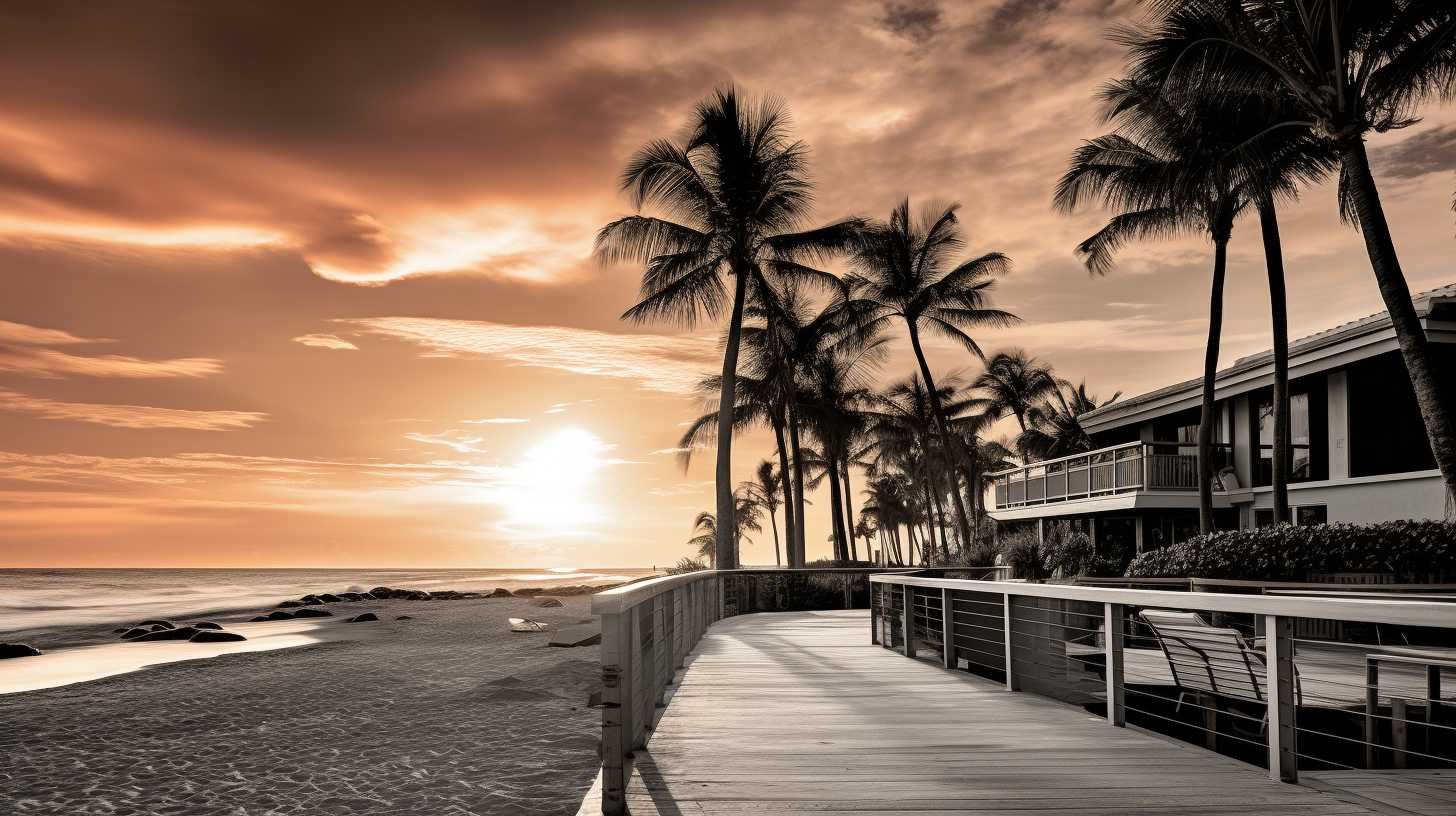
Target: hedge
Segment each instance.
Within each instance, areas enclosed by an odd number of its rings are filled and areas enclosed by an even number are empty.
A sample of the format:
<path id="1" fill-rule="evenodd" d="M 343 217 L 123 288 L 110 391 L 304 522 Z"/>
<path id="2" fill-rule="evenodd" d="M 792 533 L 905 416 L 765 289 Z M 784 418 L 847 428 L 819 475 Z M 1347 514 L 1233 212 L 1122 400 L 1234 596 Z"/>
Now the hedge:
<path id="1" fill-rule="evenodd" d="M 1422 582 L 1456 574 L 1456 523 L 1441 521 L 1395 521 L 1370 524 L 1281 525 L 1252 529 L 1221 531 L 1197 536 L 1182 543 L 1138 555 L 1127 568 L 1126 577 L 1186 577 L 1220 579 L 1305 581 L 1318 573 L 1354 572 L 1393 573 L 1398 582 Z"/>

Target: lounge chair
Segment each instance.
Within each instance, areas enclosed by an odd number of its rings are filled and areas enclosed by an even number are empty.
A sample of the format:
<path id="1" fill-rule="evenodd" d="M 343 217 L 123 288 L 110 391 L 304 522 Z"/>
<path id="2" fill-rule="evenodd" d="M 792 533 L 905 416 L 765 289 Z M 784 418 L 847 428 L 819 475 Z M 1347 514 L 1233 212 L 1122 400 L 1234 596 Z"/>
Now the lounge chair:
<path id="1" fill-rule="evenodd" d="M 1138 616 L 1151 627 L 1166 657 L 1179 692 L 1176 710 L 1180 710 L 1187 696 L 1200 697 L 1215 704 L 1221 699 L 1264 706 L 1265 712 L 1258 732 L 1261 736 L 1267 726 L 1267 673 L 1263 651 L 1247 641 L 1237 629 L 1212 626 L 1196 613 L 1144 610 Z M 1300 702 L 1299 676 L 1295 671 L 1295 704 Z"/>

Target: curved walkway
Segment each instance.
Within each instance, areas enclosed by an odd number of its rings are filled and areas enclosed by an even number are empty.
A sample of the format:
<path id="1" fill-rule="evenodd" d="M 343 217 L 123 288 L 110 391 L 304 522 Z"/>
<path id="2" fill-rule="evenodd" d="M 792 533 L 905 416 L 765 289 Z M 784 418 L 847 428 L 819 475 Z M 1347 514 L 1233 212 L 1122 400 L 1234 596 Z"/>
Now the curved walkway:
<path id="1" fill-rule="evenodd" d="M 1003 816 L 1158 814 L 1205 816 L 1264 814 L 1365 814 L 1373 812 L 1313 789 L 1270 781 L 1262 769 L 1132 728 L 1115 728 L 1077 708 L 1026 693 L 1010 693 L 997 684 L 871 645 L 866 611 L 745 615 L 714 624 L 694 651 L 645 751 L 638 751 L 627 803 L 635 816 L 674 816 L 678 814 L 867 813 Z M 595 792 L 582 807 L 582 814 L 601 812 Z"/>

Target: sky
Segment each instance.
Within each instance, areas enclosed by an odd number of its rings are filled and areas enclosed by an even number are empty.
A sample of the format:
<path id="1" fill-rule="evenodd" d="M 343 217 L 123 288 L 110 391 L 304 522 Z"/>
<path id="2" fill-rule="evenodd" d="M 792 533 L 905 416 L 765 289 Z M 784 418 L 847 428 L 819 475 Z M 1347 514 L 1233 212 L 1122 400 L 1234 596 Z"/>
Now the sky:
<path id="1" fill-rule="evenodd" d="M 684 424 L 705 410 L 691 386 L 719 365 L 718 327 L 633 326 L 617 319 L 635 300 L 641 270 L 592 260 L 594 230 L 631 209 L 617 182 L 628 156 L 649 139 L 680 134 L 695 103 L 725 84 L 783 99 L 810 150 L 819 222 L 854 214 L 885 217 L 898 199 L 959 201 L 970 254 L 1001 250 L 1015 261 L 994 299 L 1024 322 L 979 337 L 987 350 L 1022 347 L 1102 396 L 1139 393 L 1200 372 L 1211 250 L 1196 238 L 1128 247 L 1109 276 L 1090 278 L 1071 251 L 1107 213 L 1055 214 L 1049 192 L 1078 142 L 1103 132 L 1093 94 L 1122 61 L 1104 32 L 1139 13 L 1128 0 L 1005 0 L 1001 2 L 722 2 L 710 4 L 631 2 L 341 4 L 106 2 L 8 5 L 0 14 L 0 266 L 0 566 L 649 566 L 683 557 L 694 514 L 712 506 L 711 453 L 682 468 L 676 450 Z M 1456 113 L 1432 105 L 1419 125 L 1371 140 L 1372 163 L 1413 291 L 1456 280 L 1452 259 Z M 1359 235 L 1339 222 L 1331 187 L 1312 188 L 1282 213 L 1294 337 L 1376 311 L 1381 307 Z M 1234 228 L 1222 361 L 1269 347 L 1268 300 L 1256 223 Z M 746 434 L 734 447 L 741 479 L 773 451 L 767 434 Z M 955 347 L 931 348 L 934 369 L 974 376 L 978 361 Z M 828 500 L 810 507 L 809 556 L 828 555 Z M 774 563 L 768 531 L 744 546 L 745 564 Z M 898 342 L 880 378 L 907 377 L 911 361 Z"/>

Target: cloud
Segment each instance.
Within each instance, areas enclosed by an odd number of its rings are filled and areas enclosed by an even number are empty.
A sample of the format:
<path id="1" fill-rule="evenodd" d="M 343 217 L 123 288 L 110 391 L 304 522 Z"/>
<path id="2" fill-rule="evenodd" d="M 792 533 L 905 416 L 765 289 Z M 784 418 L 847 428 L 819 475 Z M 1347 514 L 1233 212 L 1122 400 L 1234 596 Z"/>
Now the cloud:
<path id="1" fill-rule="evenodd" d="M 1021 345 L 1043 352 L 1050 350 L 1075 350 L 1091 352 L 1149 352 L 1190 351 L 1203 349 L 1207 338 L 1207 318 L 1162 319 L 1144 315 L 1126 317 L 1043 321 L 1000 330 L 988 335 L 982 342 L 997 345 Z M 1262 341 L 1264 334 L 1224 331 L 1222 338 L 1225 344 Z M 937 339 L 937 345 L 950 342 Z"/>
<path id="2" fill-rule="evenodd" d="M 916 43 L 925 43 L 934 37 L 941 29 L 943 14 L 937 6 L 928 3 L 918 4 L 891 2 L 886 5 L 884 16 L 879 20 L 891 33 Z"/>
<path id="3" fill-rule="evenodd" d="M 669 447 L 651 451 L 649 455 L 675 455 L 689 452 L 694 449 L 690 447 Z"/>
<path id="4" fill-rule="evenodd" d="M 444 446 L 460 453 L 484 453 L 484 450 L 475 446 L 484 441 L 482 437 L 469 435 L 457 430 L 450 430 L 435 434 L 430 434 L 415 432 L 404 434 L 405 438 L 425 444 Z"/>
<path id="5" fill-rule="evenodd" d="M 311 347 L 334 350 L 358 350 L 357 346 L 350 342 L 333 334 L 308 334 L 292 338 L 293 342 Z"/>
<path id="6" fill-rule="evenodd" d="M 520 365 L 554 369 L 578 375 L 628 380 L 650 390 L 679 395 L 689 395 L 715 362 L 716 345 L 708 338 L 682 335 L 628 335 L 557 326 L 524 326 L 478 321 L 396 317 L 344 320 L 365 332 L 413 343 L 426 349 L 428 356 L 498 358 Z"/>
<path id="7" fill-rule="evenodd" d="M 175 429 L 209 431 L 239 430 L 249 428 L 266 420 L 268 415 L 261 412 L 188 410 L 146 406 L 67 402 L 57 401 L 0 388 L 0 409 L 31 415 L 46 419 L 89 423 L 128 429 Z"/>
<path id="8" fill-rule="evenodd" d="M 222 361 L 209 358 L 186 358 L 163 360 L 148 360 L 122 355 L 87 356 L 74 354 L 51 347 L 109 343 L 115 340 L 79 337 L 66 331 L 39 327 L 8 321 L 0 321 L 0 371 L 23 374 L 44 378 L 55 378 L 70 375 L 110 378 L 155 378 L 204 377 L 220 372 L 223 366 Z"/>
<path id="9" fill-rule="evenodd" d="M 1372 151 L 1371 159 L 1378 175 L 1405 180 L 1418 178 L 1433 173 L 1445 173 L 1456 169 L 1456 126 L 1436 126 L 1418 130 L 1400 141 Z"/>
<path id="10" fill-rule="evenodd" d="M 462 424 L 483 425 L 494 425 L 517 424 L 527 423 L 531 420 L 525 418 L 507 417 L 494 417 L 488 418 L 462 420 Z"/>

